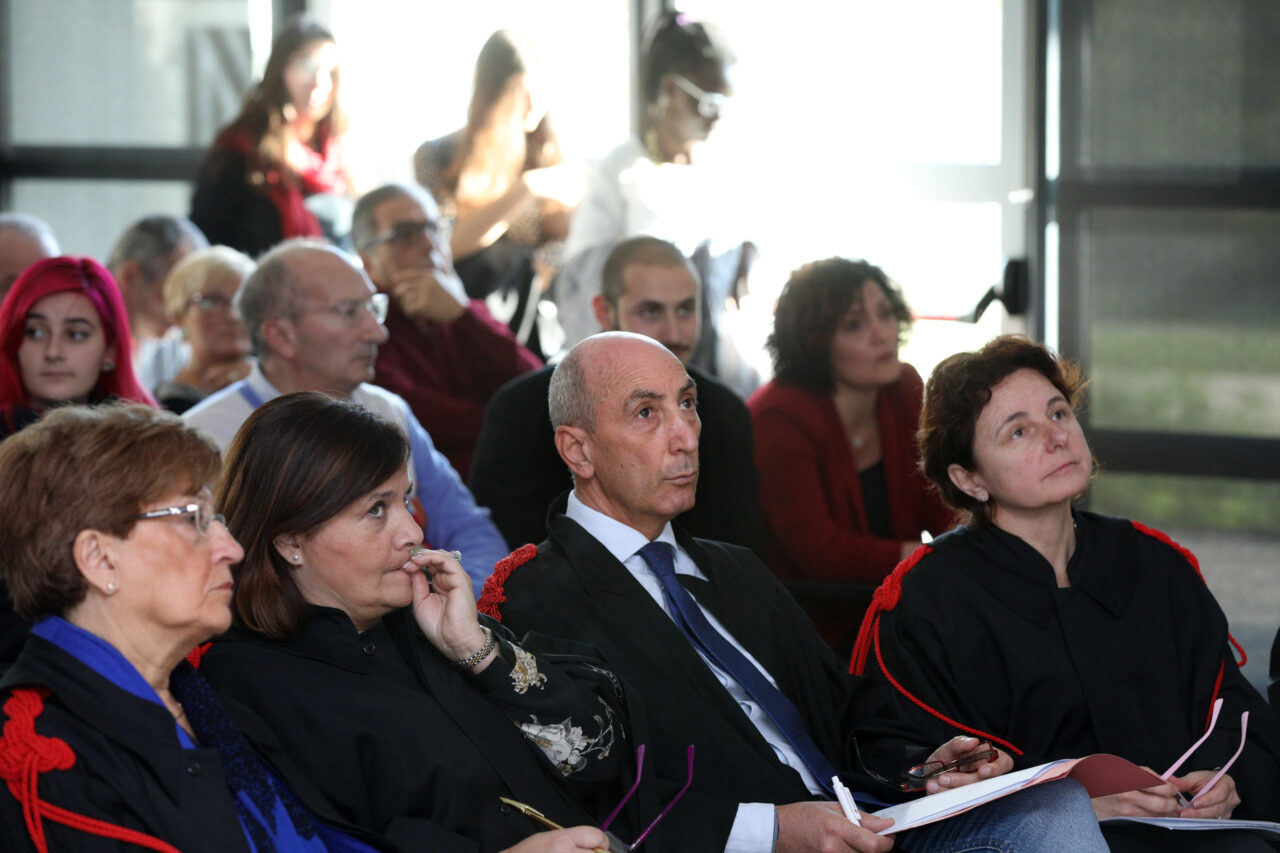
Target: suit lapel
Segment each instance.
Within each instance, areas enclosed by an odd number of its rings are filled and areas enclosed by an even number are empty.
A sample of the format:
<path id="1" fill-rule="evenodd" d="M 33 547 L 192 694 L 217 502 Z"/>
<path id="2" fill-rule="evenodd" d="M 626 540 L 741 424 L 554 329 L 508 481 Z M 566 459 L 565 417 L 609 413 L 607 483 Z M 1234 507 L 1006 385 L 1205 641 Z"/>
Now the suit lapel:
<path id="1" fill-rule="evenodd" d="M 565 556 L 605 625 L 609 625 L 613 643 L 624 646 L 629 657 L 646 660 L 653 671 L 664 673 L 673 694 L 695 695 L 714 706 L 719 716 L 772 762 L 777 762 L 773 750 L 690 644 L 689 639 L 623 565 L 596 540 L 570 519 L 559 517 L 551 533 L 560 542 Z M 716 566 L 702 549 L 690 552 L 700 567 L 714 580 L 710 583 L 682 576 L 681 580 L 701 602 L 703 592 L 708 596 L 705 604 L 732 634 L 735 629 L 722 617 L 726 613 L 719 593 L 729 585 L 713 579 L 724 574 L 723 567 Z M 772 654 L 756 658 L 773 673 Z M 754 656 L 761 643 L 744 644 Z M 687 549 L 691 542 L 682 536 L 681 546 Z M 649 703 L 661 700 L 656 696 L 650 696 Z"/>

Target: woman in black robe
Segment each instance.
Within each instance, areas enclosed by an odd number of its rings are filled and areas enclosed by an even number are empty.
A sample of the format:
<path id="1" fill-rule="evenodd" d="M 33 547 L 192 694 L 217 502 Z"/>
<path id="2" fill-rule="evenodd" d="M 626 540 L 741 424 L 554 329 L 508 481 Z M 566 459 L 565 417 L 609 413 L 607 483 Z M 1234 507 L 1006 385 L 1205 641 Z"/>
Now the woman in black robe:
<path id="1" fill-rule="evenodd" d="M 1071 503 L 1088 485 L 1095 466 L 1075 412 L 1083 385 L 1078 369 L 1025 338 L 1005 335 L 975 353 L 956 354 L 939 365 L 927 383 L 920 433 L 922 468 L 949 505 L 970 515 L 968 524 L 920 548 L 885 580 L 862 627 L 851 668 L 891 685 L 897 711 L 934 739 L 965 733 L 981 736 L 1012 753 L 1018 767 L 1101 752 L 1114 753 L 1163 773 L 1206 731 L 1216 698 L 1224 702 L 1212 734 L 1162 786 L 1094 800 L 1098 816 L 1280 818 L 1280 720 L 1241 674 L 1231 650 L 1226 618 L 1205 584 L 1194 556 L 1160 532 L 1132 522 L 1075 510 Z M 1242 711 L 1249 711 L 1247 743 L 1238 759 L 1211 789 L 1200 790 L 1240 747 Z M 1180 833 L 1172 843 L 1185 850 L 1193 833 Z"/>
<path id="2" fill-rule="evenodd" d="M 630 771 L 620 682 L 590 659 L 517 642 L 499 623 L 476 613 L 475 598 L 458 553 L 421 548 L 423 533 L 412 515 L 406 439 L 396 426 L 356 404 L 315 393 L 297 393 L 271 400 L 248 417 L 228 449 L 216 499 L 231 531 L 245 543 L 244 558 L 234 569 L 233 626 L 204 652 L 199 668 L 213 686 L 266 722 L 336 814 L 397 852 L 476 853 L 515 847 L 523 853 L 595 849 L 606 844 L 603 833 L 590 826 L 621 799 L 622 770 Z M 532 806 L 573 833 L 557 836 L 502 802 L 503 796 Z"/>

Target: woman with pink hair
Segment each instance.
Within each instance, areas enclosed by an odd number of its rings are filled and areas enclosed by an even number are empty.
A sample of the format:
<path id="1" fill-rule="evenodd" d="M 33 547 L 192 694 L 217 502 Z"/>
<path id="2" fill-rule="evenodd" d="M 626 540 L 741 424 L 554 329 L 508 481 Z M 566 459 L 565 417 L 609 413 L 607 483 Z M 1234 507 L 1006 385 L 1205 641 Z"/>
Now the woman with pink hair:
<path id="1" fill-rule="evenodd" d="M 135 377 L 130 354 L 132 345 L 126 311 L 119 288 L 107 269 L 89 257 L 65 256 L 42 260 L 23 271 L 0 306 L 0 439 L 38 419 L 48 408 L 65 403 L 92 403 L 114 398 L 155 405 L 155 400 Z"/>

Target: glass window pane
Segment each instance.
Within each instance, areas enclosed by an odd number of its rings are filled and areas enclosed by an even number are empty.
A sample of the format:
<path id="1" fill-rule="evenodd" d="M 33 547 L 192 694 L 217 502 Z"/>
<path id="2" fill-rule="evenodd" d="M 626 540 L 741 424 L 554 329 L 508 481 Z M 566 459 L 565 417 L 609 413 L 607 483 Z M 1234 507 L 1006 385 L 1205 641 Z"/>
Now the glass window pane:
<path id="1" fill-rule="evenodd" d="M 85 254 L 104 262 L 116 240 L 128 225 L 143 216 L 160 213 L 185 216 L 189 209 L 191 186 L 182 182 L 24 179 L 13 182 L 13 208 L 39 216 L 51 225 L 64 252 L 68 254 Z"/>
<path id="2" fill-rule="evenodd" d="M 487 0 L 483 3 L 405 2 L 401 0 L 365 0 L 359 3 L 337 2 L 315 4 L 317 13 L 331 23 L 342 53 L 342 100 L 351 120 L 348 138 L 350 163 L 360 190 L 366 190 L 388 180 L 413 180 L 411 157 L 422 142 L 456 131 L 465 124 L 476 59 L 485 40 L 498 28 L 518 31 L 534 46 L 539 62 L 538 96 L 545 98 L 567 157 L 599 156 L 624 140 L 630 129 L 630 12 L 626 0 L 556 0 L 553 15 L 545 5 L 519 0 Z"/>
<path id="3" fill-rule="evenodd" d="M 1092 383 L 1089 416 L 1094 427 L 1280 437 L 1280 349 L 1276 339 L 1275 318 L 1280 315 L 1280 291 L 1274 273 L 1280 266 L 1280 211 L 1205 211 L 1106 209 L 1083 216 L 1079 246 L 1080 280 L 1085 283 L 1083 326 L 1089 330 Z"/>
<path id="4" fill-rule="evenodd" d="M 797 145 L 805 152 L 799 160 L 847 166 L 894 163 L 995 164 L 1001 161 L 1002 58 L 1003 52 L 1002 3 L 992 0 L 956 3 L 945 0 L 830 2 L 826 0 L 788 0 L 784 8 L 758 7 L 728 0 L 686 0 L 679 8 L 721 26 L 739 61 L 734 72 L 735 95 L 718 136 L 750 141 L 751 151 L 758 156 L 795 158 Z"/>
<path id="5" fill-rule="evenodd" d="M 1079 136 L 1080 166 L 1124 167 L 1199 166 L 1247 167 L 1280 164 L 1280 66 L 1280 4 L 1247 0 L 1221 0 L 1211 3 L 1171 3 L 1166 0 L 1094 0 L 1082 69 Z"/>
<path id="6" fill-rule="evenodd" d="M 10 52 L 12 145 L 204 146 L 234 113 L 250 83 L 248 3 L 244 0 L 136 0 L 127 3 L 98 0 L 59 0 L 55 2 L 19 2 L 7 4 L 13 32 L 5 38 Z"/>
<path id="7" fill-rule="evenodd" d="M 1264 692 L 1268 681 L 1268 659 L 1276 628 L 1275 566 L 1280 565 L 1280 537 L 1276 533 L 1276 519 L 1280 517 L 1280 483 L 1190 477 L 1124 474 L 1104 471 L 1089 491 L 1089 509 L 1111 515 L 1136 519 L 1163 531 L 1198 557 L 1205 580 L 1226 614 L 1234 637 L 1245 647 L 1250 662 L 1243 670 L 1245 677 Z"/>

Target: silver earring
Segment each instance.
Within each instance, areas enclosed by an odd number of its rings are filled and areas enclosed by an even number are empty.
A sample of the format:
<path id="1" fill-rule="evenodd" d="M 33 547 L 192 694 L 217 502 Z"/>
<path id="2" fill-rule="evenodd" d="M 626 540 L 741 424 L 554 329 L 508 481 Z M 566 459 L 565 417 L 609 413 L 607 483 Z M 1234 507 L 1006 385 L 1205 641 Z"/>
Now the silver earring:
<path id="1" fill-rule="evenodd" d="M 301 557 L 300 553 L 293 553 L 292 558 L 293 562 L 297 563 L 301 563 Z"/>
<path id="2" fill-rule="evenodd" d="M 977 497 L 977 500 L 984 503 L 988 501 L 988 493 L 985 491 L 981 491 Z"/>

